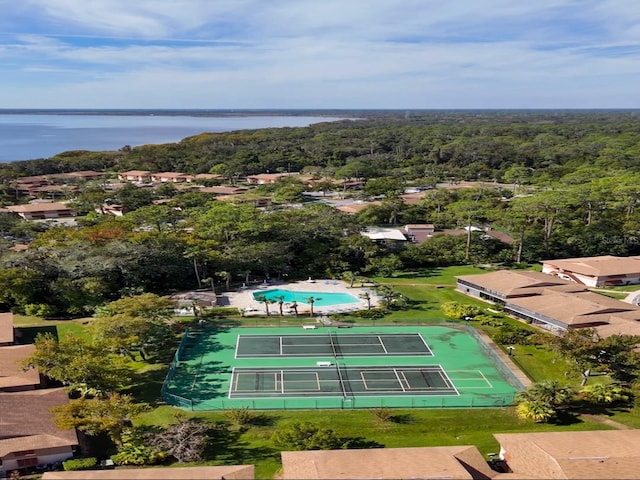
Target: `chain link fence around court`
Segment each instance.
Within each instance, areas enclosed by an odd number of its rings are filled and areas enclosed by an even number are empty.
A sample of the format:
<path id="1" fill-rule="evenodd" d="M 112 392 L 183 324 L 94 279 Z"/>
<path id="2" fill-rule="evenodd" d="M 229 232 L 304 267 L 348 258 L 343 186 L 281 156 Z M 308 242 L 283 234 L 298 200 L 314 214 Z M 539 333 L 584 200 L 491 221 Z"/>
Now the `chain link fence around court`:
<path id="1" fill-rule="evenodd" d="M 200 331 L 186 330 L 172 361 L 161 389 L 162 398 L 167 404 L 193 411 L 211 411 L 244 408 L 259 410 L 341 409 L 400 408 L 485 408 L 510 406 L 514 404 L 516 393 L 500 393 L 466 394 L 455 396 L 392 396 L 373 397 L 350 395 L 343 391 L 343 395 L 331 397 L 281 398 L 229 398 L 225 395 L 208 396 L 198 392 L 172 388 L 180 367 L 189 351 L 198 341 Z M 436 326 L 452 328 L 469 334 L 474 338 L 485 355 L 491 358 L 496 367 L 509 383 L 519 390 L 524 388 L 521 381 L 486 342 L 478 332 L 468 325 L 443 322 Z M 413 322 L 403 323 L 396 322 L 380 326 L 406 326 L 427 327 L 435 324 L 419 325 Z M 336 343 L 332 335 L 330 341 L 334 349 Z M 340 351 L 336 351 L 335 359 L 340 358 Z"/>

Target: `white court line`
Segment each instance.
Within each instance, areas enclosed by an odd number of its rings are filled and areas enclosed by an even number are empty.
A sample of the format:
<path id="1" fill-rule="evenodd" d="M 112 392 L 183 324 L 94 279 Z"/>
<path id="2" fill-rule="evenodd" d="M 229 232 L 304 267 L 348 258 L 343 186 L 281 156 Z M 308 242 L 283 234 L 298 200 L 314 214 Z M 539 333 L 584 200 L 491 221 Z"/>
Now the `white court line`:
<path id="1" fill-rule="evenodd" d="M 405 389 L 401 379 L 400 378 L 397 369 L 394 368 L 393 371 L 404 393 L 405 391 L 406 393 L 406 389 Z M 404 372 L 403 375 L 404 377 Z"/>
<path id="2" fill-rule="evenodd" d="M 485 382 L 487 386 L 483 386 L 471 387 L 465 386 L 462 388 L 469 389 L 489 389 L 494 388 L 492 384 L 480 370 L 453 370 L 449 372 L 452 374 L 456 372 L 477 372 L 479 375 L 479 377 L 471 378 L 459 378 L 457 379 L 451 376 L 450 375 L 450 379 L 454 382 L 476 381 L 481 380 Z"/>
<path id="3" fill-rule="evenodd" d="M 281 383 L 281 394 L 283 394 L 283 396 L 285 392 L 284 381 L 284 370 L 280 370 L 281 380 L 280 385 Z"/>
<path id="4" fill-rule="evenodd" d="M 283 344 L 283 338 L 281 335 L 279 338 L 280 352 L 280 356 L 284 355 Z"/>
<path id="5" fill-rule="evenodd" d="M 377 337 L 379 341 L 380 345 L 383 349 L 385 354 L 389 353 L 388 352 L 381 337 L 378 335 Z"/>
<path id="6" fill-rule="evenodd" d="M 361 379 L 363 383 L 365 390 L 369 390 L 369 388 L 366 381 L 364 374 L 364 372 L 366 371 L 362 370 L 360 372 Z"/>

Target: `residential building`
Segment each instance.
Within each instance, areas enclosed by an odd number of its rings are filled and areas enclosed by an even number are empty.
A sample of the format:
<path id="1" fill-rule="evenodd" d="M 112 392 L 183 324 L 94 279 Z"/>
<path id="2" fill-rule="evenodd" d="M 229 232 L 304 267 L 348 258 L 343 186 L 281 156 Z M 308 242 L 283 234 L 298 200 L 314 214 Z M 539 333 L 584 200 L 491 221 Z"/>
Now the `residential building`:
<path id="1" fill-rule="evenodd" d="M 491 470 L 487 462 L 475 446 L 464 445 L 461 446 L 364 449 L 295 451 L 281 452 L 282 472 L 281 479 L 393 479 L 426 478 L 489 479 L 498 473 Z"/>
<path id="2" fill-rule="evenodd" d="M 589 291 L 582 285 L 538 272 L 501 270 L 490 273 L 457 277 L 457 289 L 465 294 L 503 305 L 504 312 L 555 333 L 574 328 L 596 328 L 600 336 L 607 337 L 616 334 L 640 334 L 640 307 Z"/>
<path id="3" fill-rule="evenodd" d="M 31 344 L 29 345 L 13 345 L 0 347 L 0 392 L 13 392 L 27 390 L 33 390 L 41 385 L 41 379 L 39 373 L 36 369 L 32 368 L 25 371 L 22 366 L 22 362 L 35 352 L 35 346 Z M 0 428 L 0 437 L 2 436 Z"/>
<path id="4" fill-rule="evenodd" d="M 150 177 L 152 182 L 171 183 L 177 183 L 192 182 L 194 179 L 193 175 L 186 174 L 177 172 L 160 172 L 158 173 L 152 173 Z"/>
<path id="5" fill-rule="evenodd" d="M 13 313 L 6 312 L 4 313 L 0 313 L 0 347 L 3 346 L 10 345 L 14 343 L 14 334 L 13 317 Z"/>
<path id="6" fill-rule="evenodd" d="M 236 195 L 244 193 L 250 190 L 246 187 L 227 186 L 221 185 L 219 186 L 203 187 L 197 190 L 204 193 L 208 193 L 216 195 Z"/>
<path id="7" fill-rule="evenodd" d="M 78 446 L 78 441 L 75 429 L 63 430 L 57 428 L 53 422 L 52 408 L 66 404 L 69 400 L 66 391 L 60 387 L 53 389 L 41 389 L 13 392 L 0 392 L 0 476 L 7 475 L 11 471 L 34 467 L 63 461 L 73 456 Z"/>
<path id="8" fill-rule="evenodd" d="M 402 230 L 405 235 L 411 242 L 420 244 L 424 242 L 434 234 L 435 228 L 433 224 L 406 224 Z"/>
<path id="9" fill-rule="evenodd" d="M 580 431 L 564 432 L 493 434 L 500 445 L 500 456 L 511 471 L 510 478 L 555 479 L 636 479 L 640 477 L 640 429 L 625 430 Z M 507 477 L 499 473 L 496 478 Z"/>
<path id="10" fill-rule="evenodd" d="M 4 210 L 18 214 L 21 217 L 27 220 L 46 219 L 53 219 L 58 218 L 71 217 L 75 215 L 75 211 L 66 204 L 59 202 L 34 202 L 32 203 L 9 206 L 4 208 Z"/>
<path id="11" fill-rule="evenodd" d="M 490 301 L 504 304 L 508 299 L 535 295 L 539 295 L 546 289 L 554 288 L 567 289 L 571 291 L 584 291 L 585 289 L 568 281 L 551 277 L 540 272 L 517 270 L 501 270 L 488 273 L 462 276 L 457 276 L 457 289 L 469 295 Z"/>
<path id="12" fill-rule="evenodd" d="M 290 177 L 298 177 L 301 175 L 298 173 L 262 173 L 264 174 L 259 174 L 247 176 L 246 181 L 250 184 L 255 184 L 259 185 L 266 184 L 271 184 L 275 183 L 279 180 Z"/>
<path id="13" fill-rule="evenodd" d="M 335 205 L 336 209 L 344 213 L 351 215 L 358 213 L 363 210 L 369 206 L 374 205 L 381 205 L 381 201 L 364 202 L 366 201 L 357 201 L 350 203 L 346 203 Z"/>
<path id="14" fill-rule="evenodd" d="M 151 171 L 133 170 L 118 174 L 118 179 L 121 181 L 146 182 L 151 182 Z"/>
<path id="15" fill-rule="evenodd" d="M 366 230 L 359 232 L 364 236 L 376 242 L 381 243 L 406 242 L 407 239 L 400 229 L 391 228 L 369 227 Z"/>
<path id="16" fill-rule="evenodd" d="M 603 287 L 608 286 L 636 284 L 640 283 L 640 257 L 620 257 L 609 255 L 602 256 L 549 260 L 542 261 L 542 272 L 591 287 Z"/>
<path id="17" fill-rule="evenodd" d="M 251 465 L 232 465 L 230 466 L 209 466 L 150 468 L 125 468 L 98 470 L 68 471 L 59 471 L 45 472 L 41 480 L 169 480 L 255 480 L 255 467 Z"/>

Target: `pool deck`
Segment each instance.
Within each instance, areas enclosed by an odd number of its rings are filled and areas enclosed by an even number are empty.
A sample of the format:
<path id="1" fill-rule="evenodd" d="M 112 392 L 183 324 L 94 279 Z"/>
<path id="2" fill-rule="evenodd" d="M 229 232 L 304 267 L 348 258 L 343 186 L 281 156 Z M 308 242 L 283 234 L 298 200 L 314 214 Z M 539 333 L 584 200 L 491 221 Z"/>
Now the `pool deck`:
<path id="1" fill-rule="evenodd" d="M 314 305 L 314 314 L 321 315 L 330 315 L 334 313 L 343 313 L 356 310 L 364 310 L 368 308 L 367 301 L 359 296 L 369 293 L 372 307 L 378 306 L 379 300 L 372 288 L 364 287 L 349 287 L 348 283 L 343 281 L 318 279 L 287 283 L 275 282 L 249 286 L 233 292 L 225 292 L 224 295 L 229 302 L 228 306 L 243 309 L 245 316 L 256 315 L 264 315 L 266 310 L 264 303 L 256 301 L 252 294 L 275 288 L 286 290 L 310 292 L 317 293 L 319 297 L 324 292 L 349 294 L 359 302 L 347 304 L 340 304 L 329 306 L 320 306 Z M 311 311 L 309 305 L 298 301 L 298 314 L 307 314 Z M 278 303 L 270 304 L 269 310 L 271 315 L 279 315 Z M 284 303 L 284 313 L 290 315 L 295 314 L 290 308 L 290 303 Z"/>

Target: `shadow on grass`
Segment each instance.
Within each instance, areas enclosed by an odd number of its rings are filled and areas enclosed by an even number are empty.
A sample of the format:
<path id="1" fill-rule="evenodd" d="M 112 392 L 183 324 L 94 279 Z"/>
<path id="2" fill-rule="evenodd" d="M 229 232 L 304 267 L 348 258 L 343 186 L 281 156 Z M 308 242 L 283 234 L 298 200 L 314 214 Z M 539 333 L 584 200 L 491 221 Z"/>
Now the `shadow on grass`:
<path id="1" fill-rule="evenodd" d="M 389 421 L 393 423 L 400 424 L 411 424 L 415 423 L 415 421 L 414 417 L 410 414 L 401 414 L 399 415 L 394 415 L 389 418 Z"/>
<path id="2" fill-rule="evenodd" d="M 167 373 L 168 367 L 166 368 L 152 369 L 136 373 L 134 379 L 136 383 L 129 388 L 126 392 L 134 396 L 135 399 L 139 401 L 148 403 L 154 406 L 163 403 L 161 396 L 161 388 Z"/>
<path id="3" fill-rule="evenodd" d="M 223 461 L 227 464 L 256 464 L 268 459 L 272 459 L 278 462 L 280 461 L 280 450 L 275 448 L 263 446 L 257 447 L 250 446 L 248 442 L 242 440 L 242 432 L 233 430 L 221 425 L 217 425 L 215 429 L 212 429 L 209 437 L 209 441 L 204 452 L 204 457 L 210 460 Z"/>
<path id="4" fill-rule="evenodd" d="M 23 327 L 16 328 L 15 338 L 17 344 L 33 344 L 37 335 L 40 334 L 51 333 L 58 340 L 58 333 L 57 328 L 54 324 L 49 326 L 45 326 Z"/>
<path id="5" fill-rule="evenodd" d="M 585 401 L 578 401 L 572 407 L 573 411 L 577 414 L 597 415 L 604 416 L 613 416 L 617 413 L 627 413 L 631 411 L 631 406 L 626 402 L 620 402 L 608 404 L 597 404 Z"/>
<path id="6" fill-rule="evenodd" d="M 560 411 L 551 419 L 550 419 L 548 423 L 553 425 L 560 426 L 566 426 L 581 423 L 583 423 L 583 420 L 579 418 L 578 413 L 573 411 Z"/>

